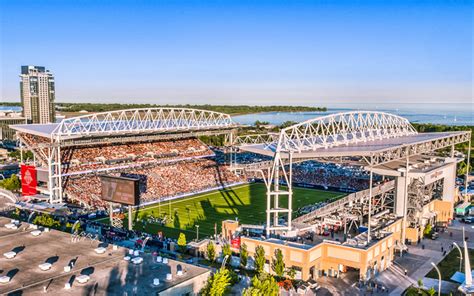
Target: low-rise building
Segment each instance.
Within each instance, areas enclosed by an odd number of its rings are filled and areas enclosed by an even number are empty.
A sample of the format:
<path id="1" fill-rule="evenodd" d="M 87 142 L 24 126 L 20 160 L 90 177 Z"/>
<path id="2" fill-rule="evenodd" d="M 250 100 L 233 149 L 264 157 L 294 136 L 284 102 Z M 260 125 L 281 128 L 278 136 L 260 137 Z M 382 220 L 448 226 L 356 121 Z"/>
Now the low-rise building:
<path id="1" fill-rule="evenodd" d="M 9 125 L 24 124 L 26 124 L 26 118 L 21 116 L 17 113 L 6 113 L 2 112 L 0 115 L 0 141 L 3 140 L 7 140 L 14 141 L 15 139 L 15 133 L 16 131 L 10 128 Z"/>

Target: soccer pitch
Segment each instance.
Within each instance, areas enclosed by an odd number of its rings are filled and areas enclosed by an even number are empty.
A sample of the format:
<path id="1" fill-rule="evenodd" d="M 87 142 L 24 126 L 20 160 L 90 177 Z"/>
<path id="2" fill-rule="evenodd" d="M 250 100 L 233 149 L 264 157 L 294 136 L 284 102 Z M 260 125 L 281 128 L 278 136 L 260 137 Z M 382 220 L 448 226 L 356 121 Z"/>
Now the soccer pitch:
<path id="1" fill-rule="evenodd" d="M 217 224 L 217 234 L 221 232 L 221 221 L 238 218 L 242 224 L 261 224 L 265 222 L 266 200 L 266 188 L 264 184 L 256 183 L 237 186 L 225 189 L 201 194 L 169 202 L 162 202 L 161 205 L 155 204 L 139 209 L 133 213 L 134 225 L 135 230 L 145 231 L 152 234 L 156 234 L 161 230 L 166 237 L 177 238 L 182 231 L 188 240 L 194 239 L 196 235 L 196 225 L 199 225 L 199 238 L 214 235 L 214 225 Z M 303 206 L 336 197 L 343 197 L 344 193 L 304 188 L 293 187 L 293 206 L 295 210 Z M 142 223 L 151 216 L 156 217 L 167 217 L 166 225 L 160 225 L 156 223 Z M 286 198 L 281 198 L 281 204 L 287 205 Z"/>

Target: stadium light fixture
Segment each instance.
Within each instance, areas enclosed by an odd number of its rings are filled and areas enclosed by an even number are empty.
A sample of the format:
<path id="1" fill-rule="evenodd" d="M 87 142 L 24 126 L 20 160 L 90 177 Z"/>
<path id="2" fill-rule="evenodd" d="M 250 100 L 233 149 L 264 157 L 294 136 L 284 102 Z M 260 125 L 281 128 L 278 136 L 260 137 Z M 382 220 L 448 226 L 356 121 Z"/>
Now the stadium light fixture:
<path id="1" fill-rule="evenodd" d="M 441 273 L 439 269 L 434 262 L 431 262 L 431 265 L 434 267 L 438 274 L 439 279 L 438 286 L 438 296 L 441 296 L 441 281 L 442 283 Z"/>
<path id="2" fill-rule="evenodd" d="M 459 269 L 461 273 L 462 271 L 462 259 L 463 261 L 462 251 L 459 246 L 456 242 L 453 242 L 453 244 L 458 250 L 460 254 L 460 267 Z"/>

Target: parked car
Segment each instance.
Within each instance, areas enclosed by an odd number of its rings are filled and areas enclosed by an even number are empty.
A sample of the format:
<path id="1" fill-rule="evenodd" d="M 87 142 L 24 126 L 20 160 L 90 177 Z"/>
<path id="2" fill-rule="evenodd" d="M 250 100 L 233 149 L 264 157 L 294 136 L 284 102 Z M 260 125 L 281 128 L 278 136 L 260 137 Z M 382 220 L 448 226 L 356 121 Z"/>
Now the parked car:
<path id="1" fill-rule="evenodd" d="M 474 223 L 474 218 L 473 216 L 469 216 L 464 218 L 461 220 L 465 223 L 469 224 Z"/>
<path id="2" fill-rule="evenodd" d="M 315 291 L 319 289 L 320 288 L 319 284 L 314 280 L 312 279 L 308 281 L 307 284 L 309 285 L 310 289 L 315 290 Z"/>

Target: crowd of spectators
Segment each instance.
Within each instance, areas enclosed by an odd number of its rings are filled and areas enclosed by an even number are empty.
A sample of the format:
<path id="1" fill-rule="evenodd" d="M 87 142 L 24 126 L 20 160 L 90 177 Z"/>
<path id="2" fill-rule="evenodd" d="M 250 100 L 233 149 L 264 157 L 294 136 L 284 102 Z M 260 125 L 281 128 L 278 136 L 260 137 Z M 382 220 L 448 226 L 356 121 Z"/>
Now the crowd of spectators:
<path id="1" fill-rule="evenodd" d="M 147 163 L 156 162 L 213 156 L 215 155 L 206 145 L 196 138 L 183 139 L 175 140 L 121 143 L 99 144 L 87 146 L 79 146 L 63 147 L 61 150 L 61 159 L 63 170 L 63 175 L 89 173 L 93 173 L 99 170 L 102 171 L 117 169 L 122 169 L 124 165 L 140 166 Z M 41 144 L 50 144 L 49 139 L 25 133 L 19 134 L 29 149 L 32 150 L 40 164 L 46 167 L 48 162 L 46 156 L 48 155 L 46 145 Z"/>
<path id="2" fill-rule="evenodd" d="M 166 165 L 150 165 L 139 168 L 133 168 L 118 172 L 111 173 L 111 175 L 137 178 L 141 181 L 140 188 L 141 193 L 140 198 L 140 203 L 157 201 L 160 199 L 166 199 L 178 196 L 231 185 L 245 180 L 241 177 L 238 177 L 229 170 L 227 166 L 218 165 L 214 160 L 208 159 L 193 159 L 185 161 L 181 161 Z M 69 199 L 74 200 L 92 207 L 103 207 L 104 205 L 100 198 L 101 190 L 101 186 L 100 177 L 96 175 L 84 175 L 76 177 L 70 177 L 67 181 L 65 189 Z"/>
<path id="3" fill-rule="evenodd" d="M 213 152 L 204 144 L 196 138 L 162 141 L 141 142 L 135 143 L 103 144 L 94 146 L 76 147 L 71 147 L 63 150 L 62 155 L 63 166 L 66 173 L 77 172 L 82 172 L 104 168 L 112 168 L 115 166 L 120 166 L 125 163 L 145 163 L 157 161 L 165 159 L 173 159 L 208 156 L 213 155 Z"/>
<path id="4" fill-rule="evenodd" d="M 292 171 L 293 182 L 308 185 L 334 190 L 349 191 L 359 191 L 369 188 L 369 173 L 359 166 L 344 165 L 338 164 L 313 161 L 305 161 L 307 162 L 293 164 Z M 272 158 L 251 153 L 246 152 L 244 153 L 238 153 L 234 156 L 237 160 L 237 164 L 249 164 L 272 160 Z M 267 178 L 267 170 L 260 171 L 246 171 L 246 177 L 250 179 L 261 179 L 265 176 Z M 220 159 L 225 159 L 221 155 Z M 377 181 L 375 177 L 374 182 Z"/>
<path id="5" fill-rule="evenodd" d="M 358 191 L 366 189 L 369 187 L 369 177 L 367 171 L 364 171 L 363 168 L 355 166 L 343 166 L 338 164 L 324 163 L 320 163 L 312 161 L 293 165 L 293 182 L 301 183 L 329 188 L 338 189 L 344 191 Z"/>

